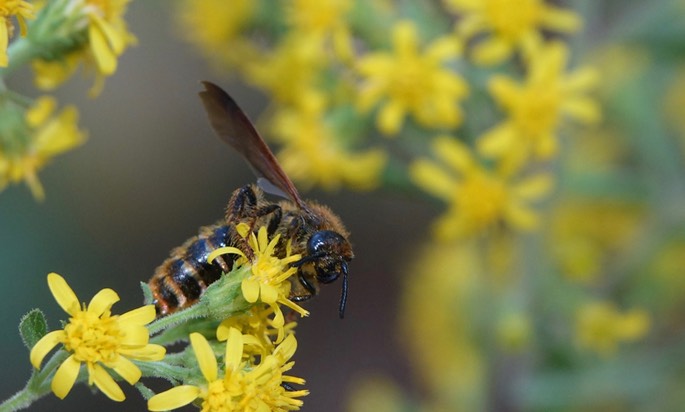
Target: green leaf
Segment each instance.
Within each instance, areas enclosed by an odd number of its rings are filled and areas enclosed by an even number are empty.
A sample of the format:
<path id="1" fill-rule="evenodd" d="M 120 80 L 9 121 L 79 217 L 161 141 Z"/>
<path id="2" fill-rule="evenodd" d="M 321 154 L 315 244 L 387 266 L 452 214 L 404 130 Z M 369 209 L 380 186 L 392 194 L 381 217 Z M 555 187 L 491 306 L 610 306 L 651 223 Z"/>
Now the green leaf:
<path id="1" fill-rule="evenodd" d="M 151 304 L 153 301 L 153 297 L 152 292 L 148 284 L 144 282 L 141 282 L 140 285 L 143 293 L 144 301 L 145 304 Z"/>
<path id="2" fill-rule="evenodd" d="M 19 329 L 24 345 L 30 350 L 41 338 L 47 334 L 47 321 L 42 311 L 38 309 L 33 309 L 25 315 L 22 318 L 19 325 Z"/>

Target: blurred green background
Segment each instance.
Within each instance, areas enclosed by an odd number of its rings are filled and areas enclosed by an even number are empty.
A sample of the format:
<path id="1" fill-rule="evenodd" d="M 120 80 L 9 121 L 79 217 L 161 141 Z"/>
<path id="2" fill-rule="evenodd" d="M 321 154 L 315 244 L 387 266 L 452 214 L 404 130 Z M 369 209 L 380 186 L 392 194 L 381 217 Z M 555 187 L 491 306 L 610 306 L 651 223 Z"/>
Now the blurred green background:
<path id="1" fill-rule="evenodd" d="M 374 192 L 305 192 L 304 196 L 332 206 L 350 229 L 356 257 L 351 266 L 349 302 L 345 321 L 338 320 L 339 282 L 323 288 L 322 294 L 305 305 L 312 315 L 298 323 L 294 375 L 307 379 L 304 411 L 347 411 L 351 388 L 357 388 L 355 412 L 373 410 L 374 401 L 392 411 L 392 396 L 409 411 L 436 393 L 419 371 L 426 354 L 418 353 L 422 309 L 442 311 L 458 336 L 462 318 L 468 324 L 461 333 L 477 349 L 462 369 L 445 358 L 445 369 L 466 381 L 470 365 L 482 359 L 486 384 L 470 395 L 518 410 L 598 410 L 682 411 L 685 369 L 682 356 L 685 259 L 685 180 L 685 124 L 682 120 L 685 103 L 685 65 L 685 2 L 662 0 L 656 2 L 583 0 L 562 3 L 582 15 L 586 28 L 569 38 L 574 68 L 588 62 L 600 67 L 603 78 L 598 93 L 609 128 L 580 133 L 566 128 L 559 159 L 538 166 L 559 176 L 557 192 L 539 208 L 544 224 L 538 235 L 515 238 L 524 252 L 508 283 L 470 261 L 469 254 L 460 249 L 427 260 L 427 264 L 413 262 L 422 245 L 441 251 L 430 239 L 430 224 L 445 208 L 414 195 L 381 190 Z M 86 97 L 92 80 L 72 79 L 55 93 L 62 104 L 75 104 L 90 138 L 85 145 L 56 159 L 38 175 L 46 188 L 46 200 L 39 204 L 24 185 L 10 186 L 0 196 L 0 321 L 6 337 L 0 346 L 5 372 L 0 383 L 0 399 L 22 388 L 31 371 L 27 353 L 16 330 L 20 317 L 35 306 L 45 310 L 52 330 L 64 316 L 47 289 L 46 274 L 54 271 L 64 276 L 82 301 L 108 286 L 122 296 L 114 311 L 121 313 L 142 303 L 139 282 L 146 282 L 171 249 L 196 233 L 197 228 L 218 220 L 233 189 L 255 180 L 243 160 L 212 134 L 197 95 L 201 80 L 212 80 L 227 89 L 255 120 L 269 103 L 269 98 L 213 69 L 183 37 L 170 2 L 161 0 L 133 1 L 125 18 L 139 43 L 121 56 L 118 68 L 96 100 Z M 593 298 L 616 302 L 621 310 L 642 307 L 651 315 L 650 331 L 613 358 L 578 350 L 573 334 L 575 310 Z M 461 269 L 483 275 L 478 287 L 501 286 L 497 291 L 468 290 L 463 301 L 448 308 L 432 308 L 431 297 L 412 303 L 412 279 L 427 279 L 426 271 L 452 271 L 456 278 Z M 135 390 L 122 384 L 128 396 L 122 407 L 78 384 L 63 402 L 50 395 L 33 405 L 33 410 L 145 410 L 145 404 Z M 525 348 L 519 352 L 491 339 L 510 303 L 513 314 L 526 316 L 528 330 L 515 322 L 509 338 Z M 36 95 L 31 73 L 16 73 L 7 83 L 12 89 Z M 364 393 L 366 376 L 378 373 L 388 379 L 369 389 L 384 393 Z M 411 317 L 413 303 L 418 314 L 402 336 L 398 330 L 403 316 Z M 572 278 L 581 272 L 597 274 L 595 279 Z M 506 240 L 487 251 L 496 254 L 500 245 L 506 255 Z M 620 38 L 622 50 L 610 47 Z M 408 344 L 407 332 L 416 334 Z M 449 392 L 451 380 L 442 383 Z"/>
<path id="2" fill-rule="evenodd" d="M 123 54 L 116 74 L 107 80 L 103 93 L 94 100 L 85 96 L 91 82 L 77 77 L 56 92 L 58 100 L 75 104 L 80 109 L 80 126 L 88 130 L 89 140 L 85 145 L 52 162 L 39 176 L 46 188 L 46 201 L 38 204 L 24 185 L 11 186 L 0 195 L 0 298 L 0 323 L 6 337 L 0 344 L 4 371 L 0 386 L 0 398 L 5 399 L 22 387 L 31 373 L 27 350 L 23 346 L 16 327 L 22 315 L 35 306 L 45 311 L 51 328 L 57 328 L 64 315 L 47 288 L 46 275 L 53 271 L 63 275 L 83 302 L 105 286 L 115 289 L 122 299 L 113 307 L 118 314 L 142 304 L 139 282 L 146 282 L 171 249 L 195 234 L 199 227 L 220 219 L 232 190 L 256 180 L 243 160 L 212 133 L 197 95 L 201 80 L 213 80 L 230 91 L 254 120 L 268 103 L 264 97 L 213 72 L 189 45 L 181 41 L 168 1 L 132 1 L 126 19 L 140 43 Z M 394 302 L 398 297 L 398 269 L 402 267 L 404 250 L 422 235 L 431 213 L 407 198 L 343 192 L 333 193 L 310 192 L 304 195 L 328 204 L 341 215 L 352 234 L 356 257 L 351 267 L 350 294 L 345 321 L 338 320 L 339 282 L 323 289 L 323 293 L 306 306 L 313 314 L 299 325 L 295 373 L 307 378 L 308 395 L 305 410 L 344 410 L 349 383 L 365 369 L 395 370 L 398 377 L 406 375 L 404 357 L 395 345 Z M 50 395 L 33 405 L 33 410 L 119 410 L 123 407 L 100 395 L 91 396 L 87 387 L 79 384 L 63 402 Z M 9 87 L 38 95 L 32 85 L 31 73 L 19 73 L 9 80 Z M 127 397 L 125 410 L 145 410 L 145 405 L 137 391 L 124 387 Z"/>

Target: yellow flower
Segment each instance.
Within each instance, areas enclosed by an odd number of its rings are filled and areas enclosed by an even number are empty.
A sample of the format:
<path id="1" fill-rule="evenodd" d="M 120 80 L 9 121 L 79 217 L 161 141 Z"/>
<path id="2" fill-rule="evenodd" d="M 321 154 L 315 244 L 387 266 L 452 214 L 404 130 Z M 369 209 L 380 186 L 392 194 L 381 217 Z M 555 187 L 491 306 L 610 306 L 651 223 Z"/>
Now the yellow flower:
<path id="1" fill-rule="evenodd" d="M 379 101 L 384 100 L 377 117 L 377 125 L 380 131 L 387 135 L 394 135 L 401 129 L 405 116 L 410 113 L 416 121 L 422 125 L 435 128 L 456 127 L 461 123 L 463 115 L 458 103 L 468 94 L 468 87 L 464 80 L 447 67 L 446 62 L 459 56 L 461 47 L 460 43 L 451 37 L 442 37 L 435 40 L 422 52 L 419 48 L 417 30 L 411 21 L 401 21 L 392 29 L 394 52 L 375 52 L 361 58 L 357 65 L 357 70 L 363 78 L 358 104 L 361 111 L 370 111 Z"/>
<path id="2" fill-rule="evenodd" d="M 276 342 L 282 341 L 285 335 L 285 319 L 279 304 L 285 305 L 303 316 L 308 316 L 310 313 L 289 299 L 291 285 L 289 278 L 296 273 L 297 269 L 289 265 L 301 259 L 299 254 L 292 255 L 289 242 L 287 245 L 284 258 L 273 256 L 280 237 L 279 233 L 269 241 L 266 226 L 261 226 L 256 237 L 251 231 L 249 235 L 248 244 L 252 251 L 253 256 L 250 262 L 251 274 L 242 281 L 241 287 L 243 296 L 247 302 L 252 303 L 259 301 L 271 307 L 274 312 L 273 326 L 278 330 L 278 337 Z M 247 257 L 243 251 L 234 247 L 225 247 L 214 250 L 208 257 L 208 262 L 222 254 L 236 254 L 242 256 L 242 262 L 247 262 Z M 240 229 L 243 233 L 246 225 L 242 224 Z"/>
<path id="3" fill-rule="evenodd" d="M 30 19 L 34 17 L 33 12 L 33 5 L 23 0 L 0 0 L 0 67 L 7 67 L 8 63 L 7 49 L 9 41 L 13 34 L 14 27 L 10 20 L 11 15 L 16 17 L 20 27 L 20 34 L 25 37 L 27 29 L 26 24 L 26 19 Z"/>
<path id="4" fill-rule="evenodd" d="M 330 62 L 330 58 L 327 56 L 318 39 L 298 32 L 290 32 L 279 41 L 275 48 L 266 52 L 254 59 L 246 59 L 244 66 L 244 74 L 248 81 L 268 92 L 277 103 L 296 105 L 311 97 L 311 91 L 315 90 L 320 80 L 320 75 Z"/>
<path id="5" fill-rule="evenodd" d="M 316 185 L 328 190 L 336 190 L 343 184 L 359 190 L 368 190 L 377 186 L 380 175 L 386 163 L 387 157 L 383 151 L 376 149 L 351 152 L 341 145 L 342 137 L 336 135 L 335 126 L 325 118 L 322 104 L 311 99 L 300 107 L 280 110 L 273 120 L 273 132 L 285 145 L 278 156 L 284 168 L 290 177 L 305 187 Z"/>
<path id="6" fill-rule="evenodd" d="M 649 329 L 650 321 L 646 311 L 639 309 L 635 309 L 624 314 L 619 312 L 614 305 L 608 302 L 593 302 L 582 306 L 577 315 L 576 329 L 578 344 L 583 347 L 593 350 L 602 355 L 609 355 L 615 352 L 619 343 L 623 341 L 633 341 L 644 337 Z"/>
<path id="7" fill-rule="evenodd" d="M 604 269 L 629 250 L 637 242 L 645 221 L 645 212 L 639 205 L 621 200 L 571 197 L 566 196 L 560 199 L 552 211 L 550 223 L 548 227 L 550 237 L 547 243 L 552 256 L 567 279 L 583 284 L 594 284 L 601 279 Z M 596 222 L 603 222 L 599 226 Z"/>
<path id="8" fill-rule="evenodd" d="M 505 223 L 516 229 L 531 230 L 537 226 L 538 219 L 527 203 L 539 199 L 551 190 L 552 178 L 547 174 L 542 173 L 514 182 L 510 174 L 501 171 L 491 171 L 479 164 L 467 147 L 457 140 L 447 136 L 441 136 L 433 140 L 433 151 L 445 166 L 426 159 L 419 159 L 410 166 L 410 176 L 415 183 L 428 192 L 448 203 L 449 207 L 448 212 L 436 222 L 436 237 L 443 240 L 475 235 L 499 223 Z"/>
<path id="9" fill-rule="evenodd" d="M 549 5 L 542 0 L 445 0 L 446 5 L 455 13 L 462 17 L 457 26 L 457 33 L 467 39 L 483 33 L 490 34 L 486 39 L 478 43 L 473 50 L 473 60 L 481 64 L 496 64 L 507 58 L 518 49 L 529 52 L 539 45 L 542 41 L 541 29 L 565 32 L 571 32 L 576 30 L 582 25 L 578 14 Z"/>
<path id="10" fill-rule="evenodd" d="M 211 61 L 218 64 L 220 70 L 225 70 L 224 65 L 229 66 L 240 65 L 246 61 L 250 61 L 250 57 L 256 52 L 248 41 L 241 35 L 244 29 L 248 27 L 259 3 L 253 0 L 233 0 L 229 2 L 222 0 L 186 0 L 179 3 L 177 15 L 183 36 L 200 50 Z"/>
<path id="11" fill-rule="evenodd" d="M 128 46 L 135 43 L 136 39 L 128 30 L 123 17 L 130 0 L 73 0 L 73 9 L 82 14 L 85 21 L 87 36 L 87 43 L 65 56 L 61 56 L 56 60 L 35 60 L 32 65 L 36 74 L 35 82 L 38 87 L 47 90 L 52 89 L 60 84 L 73 74 L 80 62 L 93 67 L 96 73 L 96 80 L 90 94 L 96 95 L 100 92 L 104 84 L 104 79 L 116 71 L 118 58 Z"/>
<path id="12" fill-rule="evenodd" d="M 229 331 L 224 360 L 225 364 L 223 377 L 219 377 L 219 369 L 214 352 L 205 338 L 201 334 L 193 333 L 189 337 L 201 372 L 207 383 L 198 386 L 190 385 L 182 385 L 156 395 L 149 399 L 148 408 L 152 411 L 162 411 L 179 408 L 201 398 L 203 412 L 244 411 L 278 411 L 299 410 L 303 403 L 299 398 L 308 394 L 307 390 L 288 391 L 281 385 L 285 383 L 304 384 L 304 380 L 283 374 L 292 368 L 293 362 L 289 362 L 296 349 L 296 341 L 293 335 L 288 336 L 273 352 L 261 360 L 258 365 L 250 365 L 243 362 L 243 348 L 246 337 L 237 330 L 233 328 Z"/>
<path id="13" fill-rule="evenodd" d="M 479 332 L 482 320 L 478 315 L 483 313 L 484 292 L 493 290 L 485 281 L 489 275 L 473 242 L 443 243 L 432 242 L 423 247 L 417 260 L 410 265 L 406 273 L 398 318 L 407 345 L 412 354 L 412 365 L 418 373 L 418 378 L 425 382 L 430 399 L 451 406 L 440 410 L 468 411 L 488 410 L 480 399 L 488 381 L 489 360 L 486 347 L 480 343 Z"/>
<path id="14" fill-rule="evenodd" d="M 18 152 L 3 152 L 0 147 L 0 190 L 9 183 L 16 183 L 22 180 L 26 182 L 35 198 L 42 200 L 44 196 L 44 190 L 37 176 L 38 171 L 43 168 L 48 161 L 58 155 L 70 150 L 84 142 L 86 134 L 78 129 L 78 113 L 75 107 L 71 106 L 65 107 L 59 115 L 53 116 L 57 102 L 52 97 L 44 96 L 37 99 L 34 104 L 25 114 L 24 122 L 26 129 L 28 144 Z"/>
<path id="15" fill-rule="evenodd" d="M 148 343 L 149 334 L 144 325 L 152 321 L 156 316 L 154 306 L 150 305 L 135 309 L 122 315 L 111 315 L 110 308 L 120 299 L 112 289 L 103 289 L 94 296 L 88 305 L 81 305 L 73 291 L 59 274 L 51 273 L 48 277 L 48 285 L 58 304 L 71 316 L 63 330 L 53 331 L 44 336 L 31 350 L 30 359 L 33 366 L 38 369 L 45 356 L 57 345 L 61 343 L 66 351 L 72 353 L 56 371 L 51 383 L 52 390 L 56 396 L 62 399 L 66 397 L 76 381 L 81 365 L 85 364 L 88 372 L 90 385 L 94 384 L 109 398 L 116 401 L 122 401 L 126 398 L 120 388 L 104 367 L 113 370 L 131 385 L 135 384 L 141 377 L 141 371 L 130 359 L 149 361 L 161 360 L 165 353 L 165 347 Z"/>
<path id="16" fill-rule="evenodd" d="M 289 0 L 286 7 L 286 17 L 293 30 L 318 40 L 321 44 L 328 39 L 332 40 L 334 50 L 338 56 L 345 60 L 351 59 L 353 55 L 351 37 L 346 22 L 346 16 L 352 7 L 352 1 L 348 0 Z"/>
<path id="17" fill-rule="evenodd" d="M 246 341 L 246 348 L 244 356 L 251 356 L 258 355 L 263 357 L 272 352 L 274 348 L 274 341 L 279 335 L 279 328 L 274 326 L 273 319 L 274 309 L 270 306 L 257 305 L 252 307 L 246 312 L 240 315 L 232 316 L 221 322 L 217 329 L 216 334 L 217 340 L 224 341 L 228 339 L 229 331 L 234 328 L 237 329 L 246 336 L 250 336 L 250 342 Z M 297 322 L 288 322 L 283 326 L 284 335 L 287 336 L 294 333 Z"/>
<path id="18" fill-rule="evenodd" d="M 564 73 L 568 58 L 568 49 L 560 43 L 554 43 L 539 50 L 530 63 L 525 83 L 521 86 L 508 77 L 499 75 L 493 77 L 489 84 L 490 92 L 508 116 L 506 120 L 483 135 L 478 143 L 479 152 L 487 156 L 507 159 L 515 167 L 527 160 L 531 155 L 536 159 L 547 160 L 557 153 L 556 133 L 563 114 L 585 123 L 594 123 L 600 118 L 600 109 L 596 102 L 584 94 L 598 82 L 596 72 L 590 68 L 579 69 L 569 74 Z"/>

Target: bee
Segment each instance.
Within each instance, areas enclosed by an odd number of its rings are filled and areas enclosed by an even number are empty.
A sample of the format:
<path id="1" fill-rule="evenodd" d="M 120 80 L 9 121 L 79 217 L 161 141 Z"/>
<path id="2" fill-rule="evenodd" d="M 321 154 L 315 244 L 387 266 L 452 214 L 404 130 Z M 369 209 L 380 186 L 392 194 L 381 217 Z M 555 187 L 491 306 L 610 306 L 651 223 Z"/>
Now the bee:
<path id="1" fill-rule="evenodd" d="M 198 235 L 187 240 L 183 245 L 172 250 L 169 257 L 155 271 L 149 283 L 158 315 L 163 316 L 189 306 L 198 301 L 207 287 L 231 270 L 237 255 L 221 255 L 211 262 L 206 259 L 213 250 L 227 246 L 237 247 L 250 257 L 251 251 L 236 229 L 237 224 L 246 223 L 254 232 L 265 225 L 269 240 L 280 234 L 274 255 L 285 258 L 286 246 L 290 242 L 291 254 L 301 254 L 302 258 L 290 265 L 298 270 L 290 279 L 291 287 L 290 299 L 297 302 L 308 300 L 319 292 L 319 285 L 331 283 L 342 276 L 342 287 L 338 315 L 343 319 L 348 293 L 348 264 L 353 258 L 352 247 L 348 240 L 349 234 L 338 217 L 326 206 L 302 199 L 297 190 L 247 116 L 224 90 L 210 82 L 202 82 L 205 89 L 199 93 L 211 124 L 217 135 L 241 154 L 258 175 L 257 185 L 249 184 L 233 192 L 227 206 L 224 219 L 218 223 L 200 228 Z M 273 202 L 266 199 L 265 192 L 282 196 L 284 200 Z"/>

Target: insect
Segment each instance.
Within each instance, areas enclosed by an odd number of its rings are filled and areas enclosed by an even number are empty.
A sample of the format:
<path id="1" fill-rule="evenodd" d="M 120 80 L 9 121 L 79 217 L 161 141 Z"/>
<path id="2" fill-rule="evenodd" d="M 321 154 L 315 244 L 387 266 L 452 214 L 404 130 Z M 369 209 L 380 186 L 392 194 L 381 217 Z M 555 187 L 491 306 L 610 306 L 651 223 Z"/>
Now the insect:
<path id="1" fill-rule="evenodd" d="M 203 82 L 205 89 L 199 93 L 211 124 L 217 135 L 241 154 L 260 177 L 257 185 L 247 185 L 234 191 L 228 203 L 224 220 L 212 225 L 200 228 L 198 235 L 187 240 L 183 245 L 172 250 L 169 257 L 156 270 L 149 283 L 158 315 L 163 316 L 189 306 L 198 301 L 208 286 L 230 271 L 237 255 L 221 255 L 210 263 L 206 259 L 213 250 L 226 246 L 234 246 L 249 254 L 246 243 L 236 230 L 237 224 L 244 223 L 254 230 L 266 225 L 269 239 L 281 234 L 274 255 L 285 257 L 287 241 L 291 243 L 292 254 L 299 254 L 303 257 L 290 265 L 298 269 L 291 279 L 291 299 L 297 302 L 306 300 L 319 293 L 319 284 L 328 284 L 342 276 L 342 288 L 339 306 L 339 317 L 344 318 L 348 289 L 348 263 L 353 257 L 352 247 L 348 240 L 349 235 L 339 218 L 326 206 L 302 199 L 294 185 L 278 163 L 275 157 L 246 115 L 226 92 L 212 82 Z M 264 191 L 286 198 L 278 202 L 271 202 L 265 198 Z"/>

